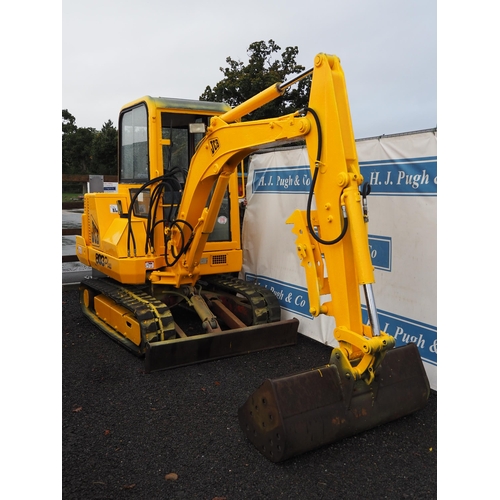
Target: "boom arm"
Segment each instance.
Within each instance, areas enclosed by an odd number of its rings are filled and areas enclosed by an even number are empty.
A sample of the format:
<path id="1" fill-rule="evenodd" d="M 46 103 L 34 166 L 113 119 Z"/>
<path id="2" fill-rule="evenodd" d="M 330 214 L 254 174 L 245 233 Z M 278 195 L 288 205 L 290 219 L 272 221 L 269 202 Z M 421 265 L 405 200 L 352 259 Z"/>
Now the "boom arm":
<path id="1" fill-rule="evenodd" d="M 181 234 L 181 228 L 177 226 L 172 229 L 169 252 L 177 256 L 184 247 L 185 255 L 171 267 L 151 274 L 150 280 L 180 283 L 190 278 L 195 282 L 199 274 L 199 262 L 208 237 L 212 231 L 229 179 L 241 160 L 253 152 L 267 146 L 285 144 L 305 137 L 313 181 L 306 211 L 296 210 L 286 222 L 294 224 L 293 232 L 297 235 L 296 250 L 306 273 L 311 312 L 314 316 L 325 314 L 335 317 L 336 325 L 334 334 L 341 347 L 334 354 L 343 357 L 346 368 L 355 379 L 363 378 L 369 383 L 373 380 L 374 372 L 388 349 L 394 346 L 394 338 L 380 331 L 372 289 L 374 278 L 368 243 L 367 221 L 359 189 L 364 181 L 359 168 L 343 71 L 336 56 L 317 54 L 313 69 L 303 74 L 302 78 L 313 72 L 309 106 L 304 110 L 278 118 L 243 122 L 237 122 L 240 118 L 282 94 L 286 87 L 294 82 L 273 85 L 248 101 L 220 116 L 212 118 L 206 134 L 192 160 L 179 210 L 179 219 L 186 221 L 194 229 L 188 249 L 182 244 L 189 236 Z M 365 290 L 370 326 L 362 324 L 360 286 Z M 321 296 L 330 295 L 330 300 L 321 303 Z M 313 194 L 318 208 L 312 210 Z"/>
<path id="2" fill-rule="evenodd" d="M 316 56 L 308 112 L 313 115 L 315 124 L 313 132 L 305 136 L 313 181 L 306 211 L 295 211 L 287 222 L 295 224 L 293 231 L 297 236 L 297 252 L 306 273 L 311 312 L 316 317 L 319 313 L 335 316 L 336 326 L 334 334 L 340 345 L 340 351 L 336 353 L 349 359 L 360 360 L 355 368 L 349 363 L 354 378 L 365 378 L 369 384 L 373 379 L 375 370 L 382 360 L 387 350 L 395 345 L 394 339 L 380 330 L 372 287 L 375 281 L 368 243 L 367 217 L 362 206 L 362 197 L 358 188 L 364 183 L 359 168 L 343 70 L 337 57 L 321 54 Z M 362 324 L 359 286 L 364 288 L 370 326 Z M 331 294 L 331 300 L 321 303 L 321 295 Z M 312 193 L 316 200 L 317 210 L 311 210 Z M 328 278 L 324 278 L 323 254 L 326 266 Z"/>

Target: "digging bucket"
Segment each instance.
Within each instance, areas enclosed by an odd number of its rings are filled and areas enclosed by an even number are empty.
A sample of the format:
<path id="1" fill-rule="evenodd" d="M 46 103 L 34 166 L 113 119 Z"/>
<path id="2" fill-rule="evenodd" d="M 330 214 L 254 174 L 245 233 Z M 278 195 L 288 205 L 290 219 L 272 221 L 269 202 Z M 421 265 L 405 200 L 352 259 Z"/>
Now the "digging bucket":
<path id="1" fill-rule="evenodd" d="M 361 380 L 354 381 L 346 366 L 346 360 L 339 349 L 333 349 L 330 364 L 307 371 L 264 382 L 239 409 L 238 416 L 241 429 L 260 453 L 273 462 L 280 462 L 410 414 L 424 407 L 429 397 L 430 385 L 417 346 L 412 343 L 387 352 L 370 385 Z"/>

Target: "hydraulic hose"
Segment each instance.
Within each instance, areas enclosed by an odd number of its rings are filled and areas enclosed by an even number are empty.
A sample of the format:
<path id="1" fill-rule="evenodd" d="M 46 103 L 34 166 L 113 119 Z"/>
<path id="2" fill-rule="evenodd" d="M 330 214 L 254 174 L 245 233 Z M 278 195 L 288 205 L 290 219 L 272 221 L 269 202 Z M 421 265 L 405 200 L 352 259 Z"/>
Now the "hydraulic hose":
<path id="1" fill-rule="evenodd" d="M 130 244 L 132 240 L 134 255 L 136 252 L 136 247 L 135 238 L 133 233 L 131 219 L 134 205 L 140 193 L 144 191 L 149 186 L 156 183 L 160 183 L 153 191 L 150 201 L 147 226 L 146 245 L 145 250 L 147 254 L 148 246 L 154 246 L 154 228 L 158 221 L 152 225 L 152 217 L 155 212 L 165 188 L 168 185 L 173 192 L 172 181 L 178 182 L 174 175 L 177 169 L 173 169 L 169 174 L 157 177 L 148 181 L 142 185 L 134 195 L 131 200 L 130 206 L 127 214 L 128 224 L 127 247 L 128 254 L 130 255 Z M 184 253 L 188 250 L 193 238 L 193 227 L 186 221 L 180 220 L 169 221 L 171 227 L 176 226 L 181 234 L 181 249 L 178 255 L 174 255 L 174 262 L 167 262 L 167 266 L 171 266 L 175 264 Z M 185 238 L 179 223 L 182 223 L 190 229 L 191 235 L 185 244 Z"/>
<path id="2" fill-rule="evenodd" d="M 311 108 L 308 107 L 304 110 L 311 113 L 315 120 L 318 132 L 318 143 L 314 174 L 309 192 L 307 203 L 307 223 L 311 236 L 318 242 L 325 245 L 332 245 L 337 243 L 343 239 L 348 229 L 348 219 L 346 210 L 344 205 L 341 204 L 343 216 L 343 226 L 340 235 L 336 238 L 332 240 L 324 240 L 319 236 L 318 236 L 314 230 L 311 218 L 311 206 L 318 174 L 322 150 L 322 133 L 320 120 L 316 112 Z"/>

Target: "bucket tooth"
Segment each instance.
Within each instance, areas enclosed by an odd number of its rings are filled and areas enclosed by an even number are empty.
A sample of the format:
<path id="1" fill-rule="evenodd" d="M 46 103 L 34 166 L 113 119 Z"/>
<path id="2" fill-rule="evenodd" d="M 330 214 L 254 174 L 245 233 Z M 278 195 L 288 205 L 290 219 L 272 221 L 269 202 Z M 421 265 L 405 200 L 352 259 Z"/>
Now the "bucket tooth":
<path id="1" fill-rule="evenodd" d="M 296 374 L 272 380 L 268 379 L 255 391 L 239 409 L 238 416 L 241 429 L 260 453 L 273 462 L 279 462 L 329 444 L 407 415 L 424 407 L 429 397 L 430 387 L 418 349 L 414 343 L 388 351 L 370 386 L 362 380 L 353 381 L 347 377 L 341 365 L 332 360 L 331 364 Z"/>

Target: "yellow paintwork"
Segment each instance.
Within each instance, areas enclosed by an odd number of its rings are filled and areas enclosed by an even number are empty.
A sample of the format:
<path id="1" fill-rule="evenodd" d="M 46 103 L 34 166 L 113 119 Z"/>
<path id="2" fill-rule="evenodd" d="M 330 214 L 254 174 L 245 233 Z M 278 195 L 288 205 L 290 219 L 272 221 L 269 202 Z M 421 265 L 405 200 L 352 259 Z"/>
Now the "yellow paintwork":
<path id="1" fill-rule="evenodd" d="M 132 216 L 130 225 L 127 218 L 120 217 L 118 204 L 126 214 L 131 200 L 130 189 L 141 185 L 120 184 L 117 194 L 96 193 L 85 195 L 85 212 L 82 218 L 82 237 L 77 237 L 77 254 L 82 261 L 122 283 L 152 283 L 176 287 L 186 284 L 195 284 L 201 275 L 241 271 L 242 259 L 239 219 L 237 170 L 243 159 L 258 149 L 305 139 L 312 176 L 318 170 L 314 194 L 316 209 L 311 212 L 312 223 L 324 241 L 336 240 L 344 228 L 343 210 L 347 213 L 348 226 L 344 237 L 336 244 L 323 244 L 314 239 L 310 232 L 305 211 L 297 210 L 287 219 L 297 237 L 296 250 L 305 271 L 312 315 L 326 314 L 335 317 L 336 327 L 334 334 L 348 360 L 359 360 L 351 374 L 371 382 L 374 370 L 388 349 L 394 345 L 394 339 L 382 332 L 374 332 L 362 322 L 360 286 L 375 282 L 369 249 L 367 224 L 363 215 L 359 186 L 364 182 L 359 167 L 343 71 L 338 57 L 319 53 L 314 61 L 308 110 L 279 117 L 255 121 L 239 121 L 242 117 L 282 94 L 284 88 L 279 84 L 274 85 L 233 109 L 223 104 L 144 97 L 126 105 L 124 110 L 143 103 L 147 104 L 149 151 L 149 177 L 153 179 L 163 174 L 162 147 L 171 143 L 161 134 L 161 112 L 211 115 L 210 125 L 192 158 L 176 216 L 194 227 L 191 245 L 183 249 L 184 242 L 192 235 L 185 225 L 174 225 L 168 229 L 169 242 L 166 250 L 163 241 L 164 224 L 155 225 L 155 248 L 145 253 L 146 234 L 145 219 Z M 226 189 L 230 191 L 231 242 L 207 241 L 213 230 Z M 322 143 L 321 156 L 317 158 L 321 130 Z M 136 244 L 130 244 L 130 227 Z"/>
<path id="2" fill-rule="evenodd" d="M 97 316 L 117 331 L 118 331 L 127 339 L 131 341 L 136 345 L 139 346 L 141 342 L 141 336 L 140 325 L 130 312 L 118 305 L 111 299 L 101 294 L 94 298 L 94 306 Z"/>
<path id="3" fill-rule="evenodd" d="M 313 177 L 315 168 L 319 169 L 314 193 L 317 210 L 312 212 L 311 217 L 323 240 L 333 240 L 341 234 L 343 221 L 340 205 L 345 207 L 348 218 L 348 229 L 343 239 L 334 245 L 324 245 L 316 241 L 308 231 L 305 212 L 297 210 L 286 222 L 294 225 L 293 232 L 297 235 L 296 246 L 297 253 L 305 270 L 312 315 L 325 314 L 335 317 L 336 326 L 334 336 L 349 359 L 361 359 L 352 373 L 355 378 L 365 377 L 369 384 L 373 379 L 373 373 L 388 349 L 394 346 L 394 339 L 383 332 L 372 332 L 370 327 L 362 324 L 360 286 L 375 282 L 369 247 L 367 225 L 363 216 L 359 186 L 364 182 L 359 168 L 344 76 L 339 58 L 320 53 L 315 59 L 309 105 L 318 115 L 323 141 L 321 158 L 317 164 L 318 133 L 313 120 L 313 131 L 305 137 Z"/>
<path id="4" fill-rule="evenodd" d="M 240 271 L 242 264 L 242 256 L 240 236 L 237 172 L 230 176 L 227 184 L 231 193 L 230 202 L 230 223 L 231 241 L 206 242 L 208 235 L 198 235 L 205 243 L 195 262 L 191 259 L 190 268 L 196 267 L 196 273 L 187 273 L 184 260 L 174 269 L 166 267 L 165 250 L 163 243 L 163 226 L 159 224 L 155 230 L 155 239 L 157 245 L 153 253 L 145 254 L 146 230 L 145 225 L 146 219 L 132 216 L 131 223 L 134 242 L 130 239 L 128 219 L 120 216 L 117 204 L 121 203 L 122 213 L 127 213 L 131 200 L 130 189 L 141 188 L 139 184 L 118 184 L 118 193 L 91 193 L 85 195 L 85 208 L 82 217 L 82 236 L 77 238 L 76 251 L 81 262 L 98 270 L 122 283 L 131 284 L 145 283 L 148 279 L 177 287 L 186 284 L 194 284 L 200 274 L 215 274 Z M 145 102 L 148 108 L 149 152 L 150 179 L 163 175 L 163 169 L 161 147 L 171 141 L 161 138 L 161 112 L 215 116 L 231 109 L 227 104 L 164 98 L 154 98 L 146 96 L 126 104 L 122 111 Z M 197 210 L 201 211 L 201 206 L 204 202 L 198 193 L 192 200 Z M 218 210 L 211 213 L 211 224 L 217 215 Z M 201 227 L 198 221 L 193 219 L 196 226 Z"/>

